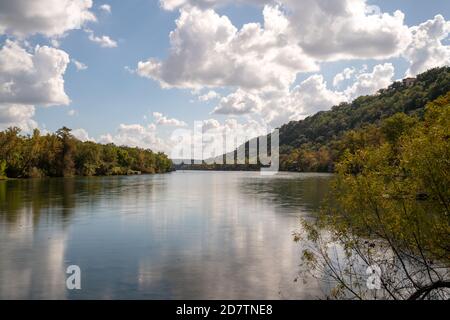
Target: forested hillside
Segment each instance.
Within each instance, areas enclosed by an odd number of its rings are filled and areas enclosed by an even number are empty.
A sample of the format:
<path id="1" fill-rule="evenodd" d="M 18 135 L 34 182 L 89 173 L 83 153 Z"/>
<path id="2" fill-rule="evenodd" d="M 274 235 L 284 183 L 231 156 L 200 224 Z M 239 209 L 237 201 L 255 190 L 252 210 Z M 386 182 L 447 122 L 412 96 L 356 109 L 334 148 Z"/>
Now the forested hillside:
<path id="1" fill-rule="evenodd" d="M 101 175 L 118 175 L 144 173 L 162 173 L 172 170 L 172 161 L 164 154 L 138 148 L 119 146 L 112 144 L 104 145 L 92 142 L 82 142 L 73 136 L 70 129 L 63 127 L 55 133 L 43 135 L 36 128 L 32 135 L 21 135 L 19 128 L 10 128 L 0 133 L 0 178 L 56 177 L 80 175 L 86 176 Z"/>
<path id="2" fill-rule="evenodd" d="M 281 170 L 294 171 L 332 171 L 334 164 L 340 157 L 347 147 L 348 140 L 358 134 L 369 133 L 373 126 L 377 126 L 385 119 L 397 113 L 403 113 L 421 118 L 427 104 L 450 91 L 450 67 L 444 67 L 430 70 L 418 76 L 414 83 L 409 85 L 402 82 L 395 82 L 390 87 L 381 90 L 375 95 L 360 97 L 350 103 L 344 103 L 334 107 L 329 111 L 320 112 L 301 121 L 294 121 L 280 127 L 280 162 Z M 363 128 L 359 133 L 352 131 Z"/>

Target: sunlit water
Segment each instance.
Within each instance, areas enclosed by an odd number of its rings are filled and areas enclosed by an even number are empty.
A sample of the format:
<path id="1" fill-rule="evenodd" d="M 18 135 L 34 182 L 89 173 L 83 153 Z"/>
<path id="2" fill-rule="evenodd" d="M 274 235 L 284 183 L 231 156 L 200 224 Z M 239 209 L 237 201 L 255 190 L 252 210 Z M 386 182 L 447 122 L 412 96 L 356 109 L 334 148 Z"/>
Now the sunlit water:
<path id="1" fill-rule="evenodd" d="M 110 299 L 300 299 L 320 297 L 324 292 L 315 281 L 298 279 L 301 245 L 293 241 L 292 232 L 300 229 L 299 218 L 311 216 L 318 207 L 328 188 L 330 175 L 284 173 L 271 177 L 262 176 L 256 172 L 210 172 L 186 171 L 160 175 L 0 181 L 0 299 Z M 77 264 L 81 269 L 81 290 L 67 290 L 66 285 L 66 267 Z"/>

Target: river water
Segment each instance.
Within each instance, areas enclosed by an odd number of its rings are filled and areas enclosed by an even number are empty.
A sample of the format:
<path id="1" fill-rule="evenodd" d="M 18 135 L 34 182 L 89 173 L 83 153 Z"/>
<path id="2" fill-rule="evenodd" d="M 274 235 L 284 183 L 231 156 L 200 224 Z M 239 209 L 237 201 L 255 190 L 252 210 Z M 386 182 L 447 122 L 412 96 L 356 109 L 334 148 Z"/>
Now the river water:
<path id="1" fill-rule="evenodd" d="M 323 297 L 323 288 L 315 281 L 304 277 L 299 271 L 301 244 L 293 242 L 292 232 L 300 230 L 299 217 L 312 217 L 327 192 L 330 176 L 325 174 L 282 173 L 270 177 L 261 175 L 257 172 L 221 172 L 180 171 L 169 174 L 116 177 L 103 177 L 0 181 L 0 299 L 244 299 L 312 299 Z M 78 265 L 81 271 L 81 290 L 69 290 L 66 286 L 66 268 L 71 265 Z"/>

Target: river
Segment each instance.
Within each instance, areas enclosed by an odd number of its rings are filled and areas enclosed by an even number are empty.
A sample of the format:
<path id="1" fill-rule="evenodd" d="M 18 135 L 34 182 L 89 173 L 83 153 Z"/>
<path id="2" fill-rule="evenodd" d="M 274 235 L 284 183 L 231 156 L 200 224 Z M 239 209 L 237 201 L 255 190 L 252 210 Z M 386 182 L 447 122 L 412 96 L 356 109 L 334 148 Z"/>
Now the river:
<path id="1" fill-rule="evenodd" d="M 323 289 L 314 279 L 304 279 L 299 269 L 301 244 L 293 242 L 292 232 L 300 230 L 299 217 L 310 217 L 319 206 L 328 189 L 330 175 L 323 174 L 281 173 L 270 177 L 261 175 L 257 172 L 221 172 L 179 171 L 168 174 L 115 177 L 88 177 L 0 181 L 0 299 L 260 299 L 313 299 L 323 296 Z M 77 264 L 81 271 L 81 290 L 66 289 L 66 267 Z"/>

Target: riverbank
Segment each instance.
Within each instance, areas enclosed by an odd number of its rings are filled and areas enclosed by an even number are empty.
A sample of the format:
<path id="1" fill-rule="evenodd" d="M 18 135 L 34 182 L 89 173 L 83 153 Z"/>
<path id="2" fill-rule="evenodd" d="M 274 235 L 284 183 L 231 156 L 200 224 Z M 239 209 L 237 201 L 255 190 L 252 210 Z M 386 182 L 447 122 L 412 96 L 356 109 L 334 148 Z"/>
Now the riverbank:
<path id="1" fill-rule="evenodd" d="M 164 174 L 174 172 L 176 171 L 174 170 L 170 171 L 163 172 L 145 173 L 140 172 L 130 173 L 120 174 L 98 175 L 83 175 L 61 176 L 48 176 L 30 177 L 14 178 L 4 177 L 0 177 L 0 181 L 4 181 L 23 180 L 28 180 L 33 179 L 37 180 L 41 179 L 62 178 L 80 178 L 99 177 L 103 177 L 124 176 L 140 176 L 151 175 Z"/>

